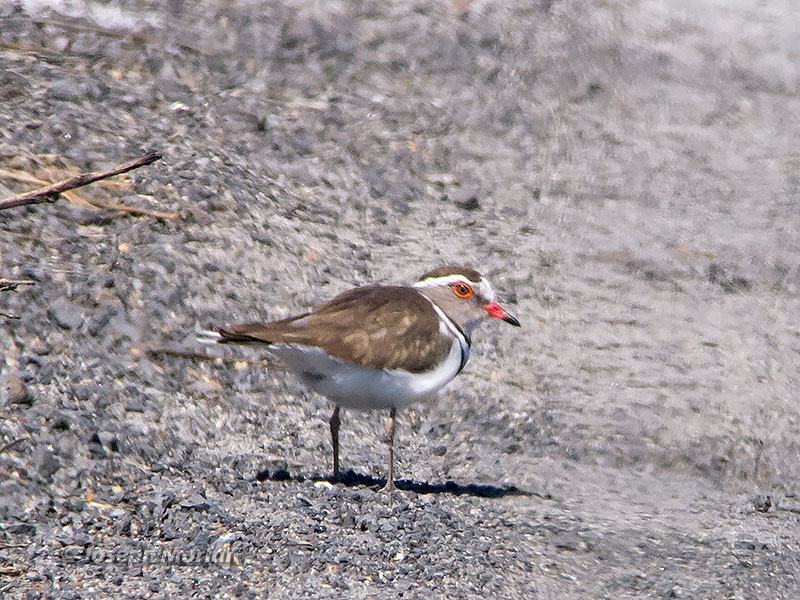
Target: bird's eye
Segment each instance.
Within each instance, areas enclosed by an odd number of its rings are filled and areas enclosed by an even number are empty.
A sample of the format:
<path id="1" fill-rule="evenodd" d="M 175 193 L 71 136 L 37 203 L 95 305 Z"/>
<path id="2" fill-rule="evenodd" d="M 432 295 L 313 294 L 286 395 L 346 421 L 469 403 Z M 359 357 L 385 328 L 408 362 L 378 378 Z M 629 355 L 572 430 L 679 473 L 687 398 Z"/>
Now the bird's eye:
<path id="1" fill-rule="evenodd" d="M 464 283 L 457 283 L 453 285 L 453 290 L 456 296 L 460 298 L 468 298 L 472 296 L 474 292 L 470 286 Z"/>

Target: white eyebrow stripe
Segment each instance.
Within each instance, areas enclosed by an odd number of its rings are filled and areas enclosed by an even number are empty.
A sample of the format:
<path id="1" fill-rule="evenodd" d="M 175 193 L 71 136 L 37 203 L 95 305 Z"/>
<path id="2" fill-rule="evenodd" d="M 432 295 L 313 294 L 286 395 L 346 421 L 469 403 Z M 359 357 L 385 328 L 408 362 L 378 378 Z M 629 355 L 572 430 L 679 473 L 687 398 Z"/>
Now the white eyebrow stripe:
<path id="1" fill-rule="evenodd" d="M 452 284 L 461 282 L 478 287 L 480 286 L 480 282 L 474 282 L 468 279 L 465 275 L 455 274 L 442 277 L 427 278 L 412 285 L 417 288 Z"/>
<path id="2" fill-rule="evenodd" d="M 418 288 L 447 285 L 458 283 L 466 283 L 474 287 L 479 291 L 480 295 L 492 302 L 496 301 L 496 295 L 490 283 L 485 278 L 478 282 L 473 282 L 464 275 L 456 274 L 446 276 L 426 279 L 413 284 L 413 287 Z"/>

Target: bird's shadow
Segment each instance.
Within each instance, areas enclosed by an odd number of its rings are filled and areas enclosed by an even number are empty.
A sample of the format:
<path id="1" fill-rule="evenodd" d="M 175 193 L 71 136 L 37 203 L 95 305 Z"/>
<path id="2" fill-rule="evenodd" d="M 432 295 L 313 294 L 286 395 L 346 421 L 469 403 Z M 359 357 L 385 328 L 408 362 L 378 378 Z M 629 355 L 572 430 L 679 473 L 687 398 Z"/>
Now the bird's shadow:
<path id="1" fill-rule="evenodd" d="M 515 486 L 507 486 L 501 487 L 489 484 L 458 484 L 452 480 L 441 483 L 418 482 L 406 479 L 401 479 L 394 482 L 396 489 L 422 494 L 448 494 L 456 496 L 464 495 L 485 498 L 501 498 L 509 496 L 536 496 L 546 499 L 550 498 L 549 494 L 541 494 L 520 489 Z M 256 475 L 256 480 L 260 482 L 269 481 L 289 481 L 302 482 L 307 480 L 314 481 L 323 481 L 335 485 L 342 485 L 346 487 L 357 487 L 380 488 L 386 484 L 386 478 L 376 478 L 349 470 L 334 477 L 314 475 L 307 477 L 301 474 L 292 475 L 285 468 L 271 471 L 264 469 Z"/>

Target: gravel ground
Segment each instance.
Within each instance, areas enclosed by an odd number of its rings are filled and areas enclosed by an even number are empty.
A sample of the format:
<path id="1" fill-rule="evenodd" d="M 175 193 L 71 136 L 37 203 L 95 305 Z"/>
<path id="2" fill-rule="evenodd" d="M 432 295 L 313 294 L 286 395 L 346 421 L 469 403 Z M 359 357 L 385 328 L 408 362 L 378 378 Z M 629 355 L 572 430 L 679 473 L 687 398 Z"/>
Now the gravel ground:
<path id="1" fill-rule="evenodd" d="M 800 598 L 800 408 L 796 399 L 800 373 L 800 100 L 800 16 L 792 0 L 487 2 L 135 1 L 48 3 L 30 0 L 0 3 L 0 197 L 24 190 L 23 173 L 52 182 L 75 171 L 108 168 L 155 148 L 165 157 L 112 185 L 97 183 L 60 202 L 0 212 L 0 274 L 37 285 L 0 295 L 1 318 L 0 596 L 21 598 L 252 597 Z M 398 469 L 404 489 L 390 500 L 375 490 L 387 462 L 379 414 L 344 412 L 341 456 L 351 478 L 334 486 L 319 480 L 329 469 L 328 405 L 257 354 L 226 348 L 208 356 L 194 342 L 194 326 L 290 315 L 359 283 L 412 281 L 427 269 L 452 262 L 469 264 L 486 273 L 524 329 L 484 325 L 466 371 L 434 402 L 403 413 L 398 434 Z M 175 220 L 91 208 L 86 199 L 179 213 Z"/>

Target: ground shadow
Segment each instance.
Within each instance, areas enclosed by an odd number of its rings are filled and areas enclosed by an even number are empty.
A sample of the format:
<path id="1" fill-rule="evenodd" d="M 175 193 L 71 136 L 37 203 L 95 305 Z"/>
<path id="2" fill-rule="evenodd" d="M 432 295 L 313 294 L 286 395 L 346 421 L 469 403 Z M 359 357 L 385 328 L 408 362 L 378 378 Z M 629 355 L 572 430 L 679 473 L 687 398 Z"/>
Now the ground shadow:
<path id="1" fill-rule="evenodd" d="M 500 498 L 508 496 L 536 496 L 546 499 L 550 499 L 549 494 L 542 494 L 522 490 L 514 486 L 508 486 L 500 487 L 488 484 L 458 484 L 452 480 L 441 483 L 418 482 L 406 479 L 395 480 L 396 489 L 422 494 L 448 494 L 457 496 L 466 495 L 484 498 Z M 307 477 L 301 474 L 290 474 L 286 469 L 279 469 L 271 472 L 265 469 L 256 475 L 256 480 L 260 482 L 269 481 L 324 481 L 336 485 L 342 485 L 348 487 L 358 487 L 381 488 L 386 484 L 386 478 L 376 478 L 350 470 L 335 477 L 330 477 L 314 475 Z"/>

